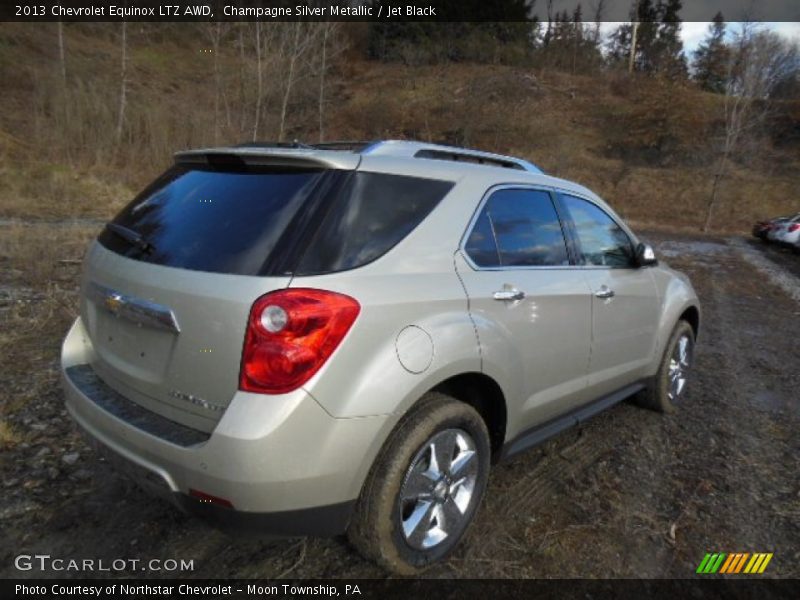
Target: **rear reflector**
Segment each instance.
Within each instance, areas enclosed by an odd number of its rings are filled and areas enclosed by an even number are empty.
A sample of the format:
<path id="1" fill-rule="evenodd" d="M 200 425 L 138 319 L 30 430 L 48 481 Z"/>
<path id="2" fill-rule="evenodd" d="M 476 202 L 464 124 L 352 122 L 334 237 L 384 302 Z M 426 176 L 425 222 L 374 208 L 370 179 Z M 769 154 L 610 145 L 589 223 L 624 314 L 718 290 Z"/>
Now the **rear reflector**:
<path id="1" fill-rule="evenodd" d="M 227 508 L 233 508 L 232 503 L 228 500 L 194 489 L 190 489 L 188 494 L 203 503 L 213 504 Z"/>

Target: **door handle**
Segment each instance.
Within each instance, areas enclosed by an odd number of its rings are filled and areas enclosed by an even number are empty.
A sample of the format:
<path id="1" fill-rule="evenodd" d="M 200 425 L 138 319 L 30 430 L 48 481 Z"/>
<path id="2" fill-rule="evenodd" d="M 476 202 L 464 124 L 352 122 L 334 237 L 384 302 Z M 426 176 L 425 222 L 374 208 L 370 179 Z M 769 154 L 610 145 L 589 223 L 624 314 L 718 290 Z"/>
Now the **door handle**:
<path id="1" fill-rule="evenodd" d="M 610 289 L 606 285 L 602 285 L 600 289 L 594 293 L 595 297 L 604 299 L 611 298 L 615 296 L 614 290 Z"/>
<path id="2" fill-rule="evenodd" d="M 495 300 L 502 301 L 517 301 L 521 300 L 525 298 L 525 294 L 524 292 L 514 288 L 506 289 L 499 291 L 494 292 L 493 297 Z"/>

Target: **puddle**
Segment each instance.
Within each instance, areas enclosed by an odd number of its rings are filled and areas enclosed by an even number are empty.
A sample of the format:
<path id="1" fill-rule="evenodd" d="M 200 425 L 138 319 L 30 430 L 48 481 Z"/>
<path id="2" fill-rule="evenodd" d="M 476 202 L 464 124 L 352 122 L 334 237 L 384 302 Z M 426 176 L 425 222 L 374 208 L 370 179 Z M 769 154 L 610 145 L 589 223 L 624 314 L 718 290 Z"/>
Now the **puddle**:
<path id="1" fill-rule="evenodd" d="M 776 263 L 768 259 L 759 251 L 755 249 L 740 238 L 730 238 L 728 241 L 729 245 L 739 251 L 740 255 L 752 266 L 762 273 L 772 283 L 782 289 L 785 293 L 796 301 L 800 303 L 800 279 Z"/>
<path id="2" fill-rule="evenodd" d="M 656 252 L 665 257 L 673 257 L 690 255 L 694 256 L 701 255 L 714 255 L 723 252 L 729 253 L 729 247 L 725 244 L 716 242 L 698 241 L 668 241 L 656 244 Z"/>

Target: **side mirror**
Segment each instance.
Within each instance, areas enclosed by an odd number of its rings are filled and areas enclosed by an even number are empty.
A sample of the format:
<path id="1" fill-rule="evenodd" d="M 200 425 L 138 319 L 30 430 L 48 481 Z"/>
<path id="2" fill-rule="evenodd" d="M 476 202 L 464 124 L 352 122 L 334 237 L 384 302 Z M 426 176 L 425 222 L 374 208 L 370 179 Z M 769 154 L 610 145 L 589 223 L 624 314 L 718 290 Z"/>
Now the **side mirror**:
<path id="1" fill-rule="evenodd" d="M 643 243 L 639 243 L 637 247 L 635 256 L 637 265 L 641 267 L 654 265 L 658 263 L 655 253 L 651 245 Z"/>

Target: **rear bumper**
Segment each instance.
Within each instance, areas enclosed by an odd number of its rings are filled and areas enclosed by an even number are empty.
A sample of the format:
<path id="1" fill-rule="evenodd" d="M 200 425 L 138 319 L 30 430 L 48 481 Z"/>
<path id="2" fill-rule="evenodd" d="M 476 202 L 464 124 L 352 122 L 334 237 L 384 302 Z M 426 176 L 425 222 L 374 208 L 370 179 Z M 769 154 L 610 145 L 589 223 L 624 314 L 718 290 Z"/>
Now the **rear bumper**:
<path id="1" fill-rule="evenodd" d="M 331 417 L 312 397 L 302 390 L 282 396 L 263 396 L 238 392 L 215 428 L 205 440 L 193 442 L 190 438 L 171 439 L 159 429 L 142 428 L 141 413 L 134 419 L 125 411 L 113 410 L 97 400 L 97 390 L 89 389 L 71 367 L 91 363 L 91 344 L 78 318 L 67 336 L 62 353 L 62 378 L 68 411 L 78 424 L 112 459 L 113 467 L 130 475 L 151 492 L 168 498 L 189 512 L 203 516 L 224 527 L 278 535 L 334 535 L 346 529 L 353 506 L 371 464 L 394 421 L 390 415 L 345 420 Z M 227 501 L 233 508 L 216 505 L 192 496 L 192 490 Z"/>
<path id="2" fill-rule="evenodd" d="M 193 515 L 222 530 L 250 537 L 263 534 L 278 537 L 311 536 L 334 536 L 344 533 L 349 523 L 355 505 L 355 501 L 303 509 L 265 513 L 259 513 L 239 511 L 208 503 L 203 503 L 192 497 L 181 493 L 175 493 L 173 500 L 183 511 Z"/>

